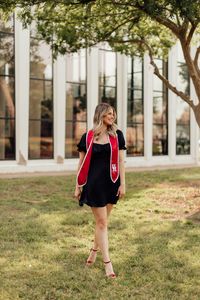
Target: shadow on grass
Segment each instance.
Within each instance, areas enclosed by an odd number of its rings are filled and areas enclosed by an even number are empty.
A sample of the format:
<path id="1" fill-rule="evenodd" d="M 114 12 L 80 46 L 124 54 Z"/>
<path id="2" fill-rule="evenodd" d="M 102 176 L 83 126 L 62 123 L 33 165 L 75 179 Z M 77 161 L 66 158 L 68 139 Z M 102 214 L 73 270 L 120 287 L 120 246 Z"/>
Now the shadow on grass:
<path id="1" fill-rule="evenodd" d="M 169 224 L 158 224 L 153 227 L 147 228 L 147 225 L 137 224 L 134 230 L 138 233 L 136 238 L 126 237 L 127 242 L 125 246 L 127 248 L 124 260 L 122 258 L 120 263 L 115 263 L 119 273 L 120 280 L 119 285 L 123 287 L 128 287 L 129 291 L 123 290 L 128 300 L 128 295 L 132 295 L 133 299 L 199 299 L 200 291 L 200 262 L 199 257 L 200 253 L 199 246 L 199 227 L 191 223 L 177 221 Z M 137 249 L 128 255 L 128 249 L 131 251 L 134 244 Z M 123 257 L 123 247 L 120 251 Z"/>
<path id="2" fill-rule="evenodd" d="M 187 219 L 192 221 L 195 222 L 200 223 L 200 210 L 198 211 L 193 214 L 191 214 L 191 215 L 187 217 Z"/>

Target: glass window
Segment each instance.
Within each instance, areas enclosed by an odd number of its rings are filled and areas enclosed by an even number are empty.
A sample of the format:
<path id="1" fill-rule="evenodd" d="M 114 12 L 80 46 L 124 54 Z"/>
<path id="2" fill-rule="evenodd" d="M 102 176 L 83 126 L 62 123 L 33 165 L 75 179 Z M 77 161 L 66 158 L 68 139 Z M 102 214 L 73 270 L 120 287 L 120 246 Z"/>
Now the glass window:
<path id="1" fill-rule="evenodd" d="M 77 146 L 76 146 L 80 139 L 83 133 L 85 133 L 87 129 L 87 99 L 86 68 L 86 50 L 82 49 L 77 53 L 67 55 L 67 61 L 66 66 L 67 70 L 66 97 L 66 123 L 65 156 L 67 158 L 71 158 L 78 157 Z"/>
<path id="2" fill-rule="evenodd" d="M 188 104 L 179 98 L 177 99 L 176 108 L 176 153 L 177 155 L 181 155 L 190 154 L 190 109 Z M 178 73 L 177 88 L 187 94 L 191 93 L 190 92 L 189 77 L 188 71 L 183 55 L 182 50 L 180 45 L 178 45 L 178 58 L 177 67 Z"/>
<path id="3" fill-rule="evenodd" d="M 52 69 L 53 65 L 52 58 L 52 52 L 49 45 L 34 36 L 31 36 L 30 45 L 30 94 L 29 117 L 29 159 L 48 159 L 53 158 L 53 78 L 53 73 Z"/>
<path id="4" fill-rule="evenodd" d="M 99 103 L 104 102 L 108 103 L 114 107 L 116 110 L 117 108 L 117 93 L 116 89 L 117 77 L 117 68 L 116 57 L 116 53 L 111 50 L 108 46 L 106 46 L 99 49 Z"/>
<path id="5" fill-rule="evenodd" d="M 31 51 L 30 52 L 30 77 L 33 78 L 45 80 L 52 80 L 52 54 L 49 45 L 47 45 L 44 41 L 33 38 L 32 38 L 30 42 Z"/>
<path id="6" fill-rule="evenodd" d="M 127 73 L 128 79 L 128 84 L 127 119 L 127 131 L 126 135 L 127 153 L 128 156 L 144 156 L 144 114 L 143 109 L 144 111 L 143 102 L 143 60 L 139 57 L 133 57 L 135 58 L 128 57 L 128 75 Z"/>
<path id="7" fill-rule="evenodd" d="M 0 32 L 0 75 L 7 76 L 14 76 L 14 62 L 15 64 L 14 57 L 14 41 L 13 34 L 6 33 Z"/>
<path id="8" fill-rule="evenodd" d="M 168 153 L 168 95 L 167 90 L 162 81 L 155 75 L 154 74 L 153 81 L 153 142 L 153 155 L 167 155 Z M 167 79 L 168 76 L 167 71 L 167 67 L 168 67 L 167 63 L 160 59 L 156 59 L 155 62 L 159 69 L 160 73 L 164 75 Z"/>
<path id="9" fill-rule="evenodd" d="M 13 16 L 6 23 L 0 20 L 0 160 L 15 160 L 15 97 L 15 63 L 14 40 L 14 29 Z"/>

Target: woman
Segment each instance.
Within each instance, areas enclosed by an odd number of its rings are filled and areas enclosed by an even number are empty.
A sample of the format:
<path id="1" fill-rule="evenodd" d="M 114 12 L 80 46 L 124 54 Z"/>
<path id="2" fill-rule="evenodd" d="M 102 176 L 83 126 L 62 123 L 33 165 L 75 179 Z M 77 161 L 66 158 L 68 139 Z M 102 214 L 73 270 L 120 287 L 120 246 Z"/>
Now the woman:
<path id="1" fill-rule="evenodd" d="M 83 135 L 78 145 L 79 158 L 77 181 L 75 191 L 75 196 L 79 201 L 80 205 L 86 204 L 91 207 L 96 223 L 95 230 L 94 243 L 86 263 L 87 266 L 91 266 L 95 262 L 98 248 L 101 251 L 105 268 L 106 276 L 113 278 L 116 278 L 109 255 L 108 238 L 108 233 L 107 229 L 108 219 L 114 204 L 116 204 L 119 198 L 123 197 L 125 193 L 125 177 L 124 158 L 125 142 L 122 131 L 118 130 L 115 123 L 116 115 L 114 108 L 106 103 L 101 103 L 96 107 L 93 122 L 94 124 L 93 129 Z"/>

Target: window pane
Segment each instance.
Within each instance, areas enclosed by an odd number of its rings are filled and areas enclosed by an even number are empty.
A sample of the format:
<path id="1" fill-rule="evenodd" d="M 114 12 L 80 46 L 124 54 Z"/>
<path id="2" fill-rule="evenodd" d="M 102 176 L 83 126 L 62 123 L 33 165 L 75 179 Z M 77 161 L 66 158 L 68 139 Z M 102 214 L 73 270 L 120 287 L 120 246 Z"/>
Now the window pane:
<path id="1" fill-rule="evenodd" d="M 143 66 L 143 61 L 141 57 L 137 56 L 135 56 L 134 59 L 134 73 L 138 72 L 142 72 Z"/>
<path id="2" fill-rule="evenodd" d="M 190 154 L 190 127 L 187 125 L 177 125 L 176 136 L 176 153 L 177 155 Z"/>
<path id="3" fill-rule="evenodd" d="M 178 99 L 177 102 L 176 108 L 177 114 L 176 113 L 177 119 L 177 124 L 184 124 L 189 126 L 190 120 L 190 112 L 189 105 L 182 100 Z"/>
<path id="4" fill-rule="evenodd" d="M 65 157 L 67 158 L 78 157 L 79 155 L 77 150 L 77 146 L 76 146 L 80 140 L 81 136 L 86 132 L 87 128 L 87 123 L 85 122 L 75 121 L 77 122 L 66 122 L 66 134 Z"/>
<path id="5" fill-rule="evenodd" d="M 0 119 L 0 160 L 10 159 L 14 159 L 15 157 L 15 119 Z"/>
<path id="6" fill-rule="evenodd" d="M 139 73 L 134 73 L 134 85 L 135 89 L 141 89 L 142 87 L 142 73 L 141 72 Z"/>
<path id="7" fill-rule="evenodd" d="M 78 82 L 85 83 L 86 81 L 86 59 L 85 50 L 82 50 L 77 53 L 67 55 L 67 63 L 66 67 L 67 71 L 66 70 L 67 81 L 76 83 L 74 82 L 80 83 Z"/>
<path id="8" fill-rule="evenodd" d="M 160 71 L 163 69 L 163 60 L 161 59 L 154 59 L 155 62 Z"/>
<path id="9" fill-rule="evenodd" d="M 71 158 L 78 157 L 78 153 L 76 145 L 79 141 L 82 134 L 86 132 L 87 128 L 87 97 L 86 93 L 87 89 L 86 80 L 86 50 L 84 49 L 74 54 L 67 55 L 66 60 L 67 73 L 66 94 L 66 129 L 65 150 L 65 158 Z"/>
<path id="10" fill-rule="evenodd" d="M 153 122 L 156 123 L 167 123 L 168 120 L 167 119 L 168 115 L 167 110 L 166 95 L 164 93 L 154 92 L 153 105 Z"/>
<path id="11" fill-rule="evenodd" d="M 31 38 L 30 45 L 30 92 L 29 115 L 29 159 L 49 159 L 53 158 L 53 95 L 52 64 L 53 66 L 52 57 L 52 52 L 49 45 L 48 45 L 43 41 L 36 38 Z"/>
<path id="12" fill-rule="evenodd" d="M 127 154 L 130 156 L 140 156 L 144 155 L 144 134 L 143 130 L 144 130 L 143 94 L 143 60 L 139 57 L 127 57 L 128 81 L 128 90 L 127 113 Z"/>
<path id="13" fill-rule="evenodd" d="M 15 76 L 14 37 L 14 31 L 13 14 L 7 23 L 0 20 L 0 160 L 11 160 L 15 159 L 15 80 Z"/>
<path id="14" fill-rule="evenodd" d="M 32 159 L 41 159 L 53 158 L 53 122 L 48 120 L 30 120 L 29 125 L 29 157 Z"/>
<path id="15" fill-rule="evenodd" d="M 13 35 L 1 33 L 0 31 L 0 75 L 13 76 L 14 76 L 14 40 Z"/>
<path id="16" fill-rule="evenodd" d="M 162 93 L 163 89 L 163 84 L 161 80 L 156 76 L 154 76 L 153 83 L 154 92 L 155 91 L 161 91 Z"/>
<path id="17" fill-rule="evenodd" d="M 51 81 L 31 80 L 30 81 L 30 110 L 29 108 L 30 114 L 30 119 L 35 119 L 39 120 L 42 118 L 53 120 L 53 96 L 52 83 Z"/>
<path id="18" fill-rule="evenodd" d="M 190 154 L 190 111 L 189 106 L 185 102 L 181 100 L 177 100 L 177 117 L 176 136 L 176 153 L 177 155 Z"/>
<path id="19" fill-rule="evenodd" d="M 99 103 L 104 102 L 108 103 L 114 107 L 116 111 L 117 109 L 116 88 L 116 82 L 117 84 L 116 78 L 117 74 L 116 53 L 107 49 L 105 45 L 105 48 L 99 50 Z"/>
<path id="20" fill-rule="evenodd" d="M 0 76 L 0 118 L 15 118 L 15 99 L 14 97 L 15 93 L 15 85 L 14 87 L 15 82 L 13 77 L 6 77 Z"/>
<path id="21" fill-rule="evenodd" d="M 168 153 L 168 92 L 167 90 L 160 79 L 155 75 L 153 77 L 153 138 L 152 143 L 153 155 L 167 155 Z M 155 61 L 159 69 L 161 74 L 163 74 L 165 78 L 168 78 L 168 74 L 167 70 L 168 68 L 168 64 L 162 60 L 160 59 L 156 59 Z"/>
<path id="22" fill-rule="evenodd" d="M 129 57 L 128 60 L 128 67 L 127 65 L 128 71 L 128 86 L 129 88 L 142 89 L 143 82 L 143 76 L 142 71 L 143 67 L 143 63 L 140 57 L 134 57 L 134 61 L 133 59 Z"/>
<path id="23" fill-rule="evenodd" d="M 100 102 L 104 102 L 108 103 L 114 107 L 115 107 L 116 110 L 116 88 L 108 87 L 100 87 L 99 94 Z"/>
<path id="24" fill-rule="evenodd" d="M 69 83 L 67 85 L 67 94 L 66 113 L 66 120 L 75 120 L 86 121 L 87 115 L 86 107 L 87 103 L 86 94 L 86 85 L 73 84 Z"/>
<path id="25" fill-rule="evenodd" d="M 101 50 L 99 50 L 99 62 L 100 60 L 99 69 L 99 81 L 100 85 L 112 86 L 116 86 L 116 53 L 115 53 L 111 51 Z"/>
<path id="26" fill-rule="evenodd" d="M 143 116 L 144 118 L 143 111 L 143 102 L 141 101 L 128 101 L 128 108 L 127 115 L 128 123 L 136 122 L 137 123 L 143 123 Z"/>
<path id="27" fill-rule="evenodd" d="M 177 98 L 176 109 L 176 154 L 179 155 L 190 154 L 190 110 L 189 105 L 179 98 Z M 177 84 L 177 88 L 187 94 L 190 94 L 190 84 L 187 66 L 186 65 L 183 54 L 180 44 L 178 46 L 178 58 L 177 67 L 178 73 Z"/>
<path id="28" fill-rule="evenodd" d="M 134 93 L 134 99 L 137 100 L 143 101 L 143 90 L 142 89 L 140 90 L 136 90 L 135 88 Z"/>
<path id="29" fill-rule="evenodd" d="M 154 125 L 153 128 L 153 155 L 167 155 L 168 153 L 168 140 L 167 125 L 163 124 L 159 125 Z"/>
<path id="30" fill-rule="evenodd" d="M 141 90 L 128 89 L 128 101 L 132 101 L 132 99 L 135 99 L 136 101 L 138 100 L 142 102 L 143 100 L 143 91 Z"/>
<path id="31" fill-rule="evenodd" d="M 41 79 L 46 80 L 51 80 L 52 78 L 52 52 L 49 45 L 48 45 L 43 41 L 33 38 L 31 38 L 30 51 L 30 77 L 33 78 Z"/>
<path id="32" fill-rule="evenodd" d="M 144 154 L 144 129 L 143 124 L 132 123 L 127 125 L 126 139 L 127 153 L 128 156 L 143 156 Z"/>
<path id="33" fill-rule="evenodd" d="M 188 69 L 185 63 L 182 63 L 178 62 L 178 77 L 177 88 L 187 94 L 189 94 L 189 78 Z"/>

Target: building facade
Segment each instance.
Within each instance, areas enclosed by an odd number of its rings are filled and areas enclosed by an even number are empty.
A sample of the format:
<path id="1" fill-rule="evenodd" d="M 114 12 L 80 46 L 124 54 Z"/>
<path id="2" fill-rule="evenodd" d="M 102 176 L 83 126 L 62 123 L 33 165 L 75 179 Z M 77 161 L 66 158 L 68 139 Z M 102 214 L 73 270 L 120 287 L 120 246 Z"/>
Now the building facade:
<path id="1" fill-rule="evenodd" d="M 143 57 L 130 57 L 114 52 L 106 45 L 101 45 L 87 50 L 83 49 L 79 53 L 60 56 L 53 60 L 51 49 L 45 42 L 37 37 L 33 25 L 28 29 L 23 29 L 19 20 L 12 17 L 7 23 L 0 22 L 0 33 L 1 37 L 0 50 L 0 173 L 64 171 L 76 170 L 78 155 L 76 146 L 82 134 L 88 129 L 92 127 L 94 110 L 97 104 L 101 102 L 107 102 L 113 105 L 117 112 L 117 124 L 124 134 L 126 138 L 127 149 L 126 154 L 126 167 L 146 167 L 164 165 L 198 164 L 199 158 L 199 130 L 193 114 L 188 105 L 164 87 L 162 83 L 154 74 L 147 55 Z M 189 80 L 187 70 L 180 46 L 176 45 L 170 50 L 168 62 L 159 59 L 155 60 L 161 72 L 176 86 L 183 91 L 189 92 L 191 96 L 195 98 L 194 88 Z"/>

